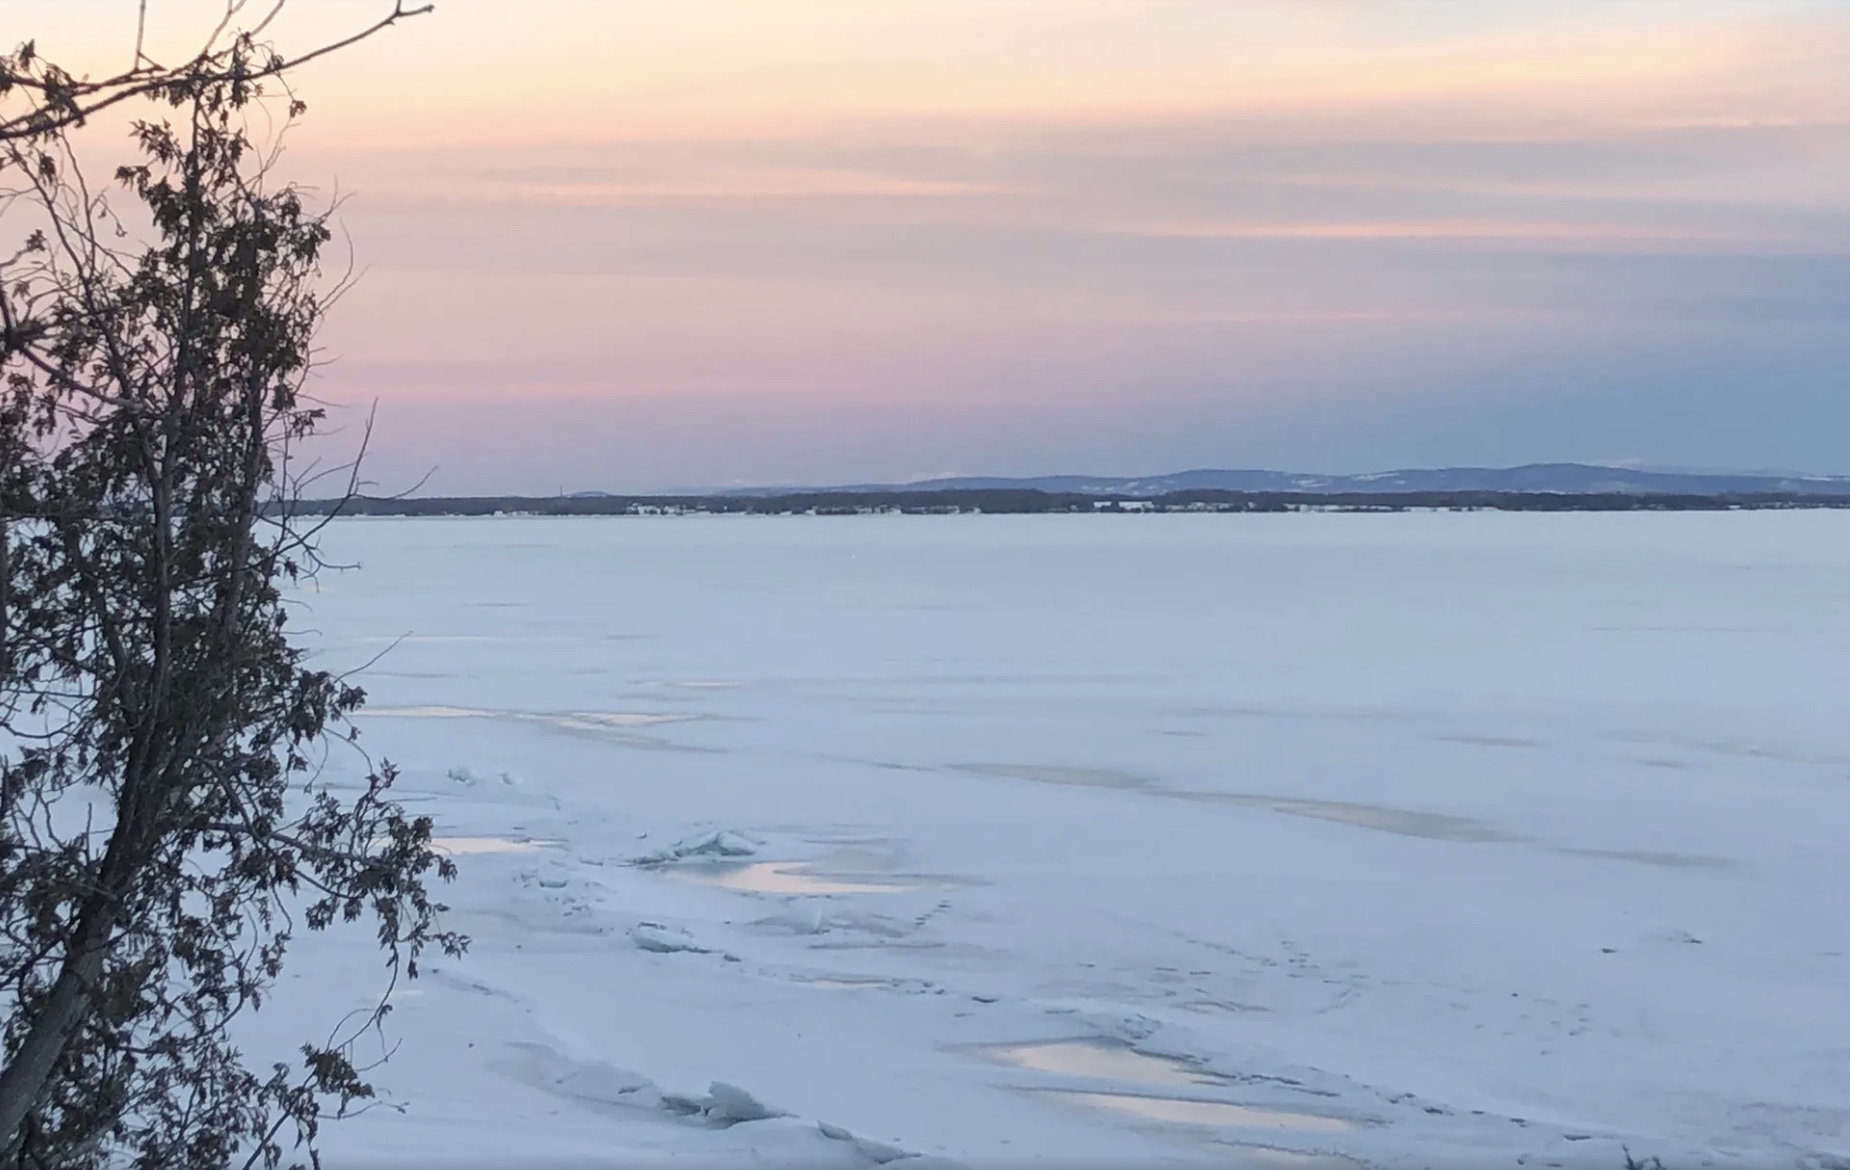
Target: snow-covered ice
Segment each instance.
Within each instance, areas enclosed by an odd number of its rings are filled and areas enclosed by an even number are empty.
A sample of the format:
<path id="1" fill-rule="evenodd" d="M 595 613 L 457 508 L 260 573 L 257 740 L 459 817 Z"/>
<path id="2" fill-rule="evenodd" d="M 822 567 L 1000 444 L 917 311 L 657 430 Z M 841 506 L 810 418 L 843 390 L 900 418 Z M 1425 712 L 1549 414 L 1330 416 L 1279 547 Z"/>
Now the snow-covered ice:
<path id="1" fill-rule="evenodd" d="M 1333 1167 L 1621 1166 L 1621 1146 L 1671 1166 L 1827 1166 L 1850 1153 L 1850 745 L 1850 513 L 368 519 L 334 524 L 329 552 L 359 565 L 302 592 L 300 625 L 330 667 L 367 663 L 363 745 L 400 765 L 404 800 L 431 815 L 462 869 L 447 920 L 475 940 L 466 960 L 435 960 L 388 1020 L 384 1107 L 324 1130 L 329 1166 L 662 1163 L 861 1167 L 927 1156 L 975 1167 L 1062 1163 Z M 379 988 L 368 931 L 309 938 L 251 1032 L 254 1052 L 320 1035 Z"/>

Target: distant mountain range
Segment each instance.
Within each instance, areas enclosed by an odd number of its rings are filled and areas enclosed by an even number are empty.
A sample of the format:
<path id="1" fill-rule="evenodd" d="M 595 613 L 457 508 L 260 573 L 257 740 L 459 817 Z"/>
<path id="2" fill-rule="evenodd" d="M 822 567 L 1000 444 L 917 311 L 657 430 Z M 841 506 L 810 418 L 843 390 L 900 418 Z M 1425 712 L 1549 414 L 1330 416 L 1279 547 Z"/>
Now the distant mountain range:
<path id="1" fill-rule="evenodd" d="M 1771 493 L 1850 496 L 1850 476 L 1810 476 L 1774 473 L 1724 473 L 1642 470 L 1571 463 L 1549 463 L 1506 468 L 1469 468 L 1408 469 L 1357 475 L 1318 475 L 1260 470 L 1195 470 L 1145 477 L 1052 476 L 1030 477 L 949 477 L 902 484 L 867 484 L 826 487 L 770 487 L 717 490 L 691 494 L 742 496 L 778 496 L 811 491 L 845 492 L 1023 490 L 1147 499 L 1187 491 L 1319 493 L 1504 492 L 1591 494 L 1729 495 Z"/>

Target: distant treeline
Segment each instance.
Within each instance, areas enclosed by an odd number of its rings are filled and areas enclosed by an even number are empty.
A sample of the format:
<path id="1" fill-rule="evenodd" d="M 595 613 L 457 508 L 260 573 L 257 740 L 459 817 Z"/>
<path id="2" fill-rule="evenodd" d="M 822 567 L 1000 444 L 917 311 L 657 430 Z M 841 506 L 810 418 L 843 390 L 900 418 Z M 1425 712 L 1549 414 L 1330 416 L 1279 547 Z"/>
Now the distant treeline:
<path id="1" fill-rule="evenodd" d="M 846 515 L 890 513 L 919 514 L 987 513 L 1002 514 L 1133 512 L 1231 512 L 1274 513 L 1309 510 L 1395 512 L 1419 509 L 1572 512 L 1742 510 L 1850 507 L 1850 497 L 1783 493 L 1724 495 L 1628 493 L 1586 494 L 1486 491 L 1353 493 L 1241 492 L 1221 490 L 1193 490 L 1146 498 L 1044 492 L 1030 489 L 976 489 L 968 490 L 806 492 L 772 496 L 624 496 L 355 498 L 344 501 L 302 501 L 295 510 L 310 515 L 340 514 L 370 516 L 480 516 L 504 514 L 570 516 L 681 514 Z"/>

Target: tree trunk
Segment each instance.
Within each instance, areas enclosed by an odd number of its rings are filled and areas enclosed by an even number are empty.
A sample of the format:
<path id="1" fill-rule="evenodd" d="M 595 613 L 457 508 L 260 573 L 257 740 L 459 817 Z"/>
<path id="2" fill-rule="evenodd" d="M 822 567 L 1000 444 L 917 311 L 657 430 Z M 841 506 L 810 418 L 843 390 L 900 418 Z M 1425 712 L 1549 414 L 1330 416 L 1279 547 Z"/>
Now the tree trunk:
<path id="1" fill-rule="evenodd" d="M 14 1058 L 0 1074 L 0 1162 L 10 1162 L 16 1157 L 28 1118 L 39 1105 L 68 1046 L 90 1011 L 92 998 L 107 952 L 107 940 L 115 915 L 103 908 L 94 918 L 63 967 L 38 1016 Z"/>

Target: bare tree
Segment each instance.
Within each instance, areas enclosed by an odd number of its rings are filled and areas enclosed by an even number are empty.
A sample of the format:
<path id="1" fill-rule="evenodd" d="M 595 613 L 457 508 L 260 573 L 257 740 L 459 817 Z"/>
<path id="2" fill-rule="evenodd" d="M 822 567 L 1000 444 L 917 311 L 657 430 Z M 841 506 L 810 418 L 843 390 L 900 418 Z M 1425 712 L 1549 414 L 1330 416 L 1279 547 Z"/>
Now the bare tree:
<path id="1" fill-rule="evenodd" d="M 400 5 L 359 35 L 288 62 L 257 38 L 276 9 L 241 31 L 242 0 L 233 0 L 205 48 L 180 66 L 162 67 L 137 50 L 133 69 L 100 82 L 77 79 L 40 59 L 29 43 L 0 62 L 0 220 L 21 234 L 0 260 L 0 999 L 0 1167 L 275 1167 L 292 1147 L 312 1151 L 318 1121 L 373 1093 L 351 1056 L 355 1029 L 302 1047 L 302 1064 L 249 1069 L 230 1035 L 238 1013 L 258 1006 L 281 969 L 292 929 L 371 918 L 395 983 L 430 945 L 459 954 L 465 940 L 440 930 L 425 882 L 455 870 L 431 845 L 431 825 L 390 801 L 391 765 L 367 766 L 363 785 L 336 791 L 321 769 L 363 692 L 309 662 L 290 636 L 286 587 L 317 568 L 316 529 L 289 506 L 301 486 L 290 455 L 325 419 L 304 392 L 317 326 L 342 285 L 321 276 L 330 222 L 297 188 L 274 181 L 275 146 L 254 140 L 246 121 L 265 101 L 283 101 L 288 121 L 304 110 L 280 80 L 288 68 L 416 14 Z M 153 105 L 132 131 L 142 160 L 95 188 L 80 169 L 72 135 L 95 111 L 133 100 Z M 377 1027 L 389 1007 L 389 992 L 356 1026 Z"/>
<path id="2" fill-rule="evenodd" d="M 39 56 L 32 41 L 25 42 L 13 55 L 0 59 L 0 99 L 23 94 L 27 100 L 15 109 L 0 110 L 0 141 L 39 141 L 78 126 L 96 113 L 135 99 L 167 100 L 173 85 L 236 81 L 257 84 L 369 38 L 403 20 L 433 11 L 432 3 L 408 9 L 402 0 L 375 22 L 343 38 L 288 59 L 257 41 L 285 6 L 287 0 L 274 0 L 261 17 L 245 27 L 238 24 L 249 6 L 249 0 L 226 0 L 224 13 L 196 53 L 175 65 L 163 65 L 147 55 L 145 38 L 148 1 L 140 0 L 132 64 L 127 70 L 101 79 L 76 76 Z"/>

